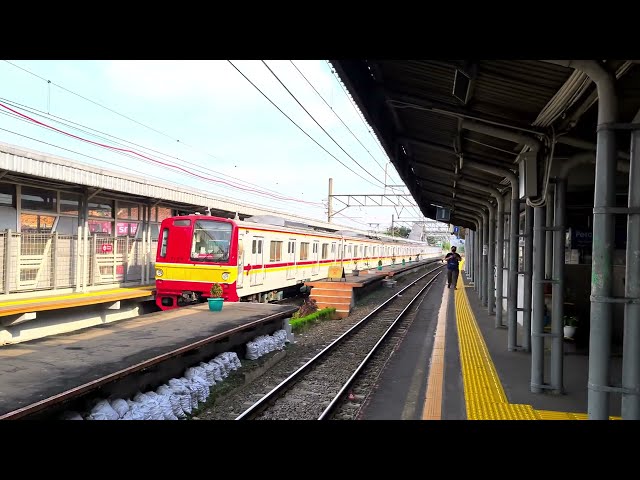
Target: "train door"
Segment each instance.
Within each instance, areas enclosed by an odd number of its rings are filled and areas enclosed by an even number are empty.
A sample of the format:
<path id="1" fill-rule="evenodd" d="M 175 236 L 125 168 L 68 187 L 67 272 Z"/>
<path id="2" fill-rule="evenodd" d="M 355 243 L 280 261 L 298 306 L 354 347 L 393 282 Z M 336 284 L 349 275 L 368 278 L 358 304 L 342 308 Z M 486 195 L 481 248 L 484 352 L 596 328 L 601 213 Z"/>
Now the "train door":
<path id="1" fill-rule="evenodd" d="M 236 287 L 238 289 L 242 288 L 244 279 L 244 234 L 239 234 L 238 243 L 238 273 Z"/>
<path id="2" fill-rule="evenodd" d="M 250 285 L 253 286 L 263 284 L 265 268 L 264 270 L 263 248 L 264 238 L 262 237 L 254 237 L 252 241 L 252 246 L 251 263 L 252 267 L 250 271 Z"/>
<path id="3" fill-rule="evenodd" d="M 296 239 L 289 239 L 288 244 L 287 253 L 287 257 L 286 262 L 288 263 L 287 270 L 287 280 L 296 278 Z"/>
<path id="4" fill-rule="evenodd" d="M 319 243 L 318 239 L 313 241 L 312 252 L 312 275 L 317 275 L 319 272 Z"/>
<path id="5" fill-rule="evenodd" d="M 331 245 L 331 256 L 332 264 L 336 262 L 337 258 L 337 242 L 332 242 Z"/>

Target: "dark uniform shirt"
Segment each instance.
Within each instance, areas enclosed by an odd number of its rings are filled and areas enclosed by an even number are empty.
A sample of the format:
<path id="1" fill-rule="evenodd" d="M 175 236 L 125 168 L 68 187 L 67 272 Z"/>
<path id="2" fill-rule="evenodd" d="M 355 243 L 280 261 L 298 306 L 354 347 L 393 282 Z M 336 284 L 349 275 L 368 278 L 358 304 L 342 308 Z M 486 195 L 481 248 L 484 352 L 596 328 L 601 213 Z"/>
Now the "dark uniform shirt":
<path id="1" fill-rule="evenodd" d="M 455 270 L 455 271 L 459 270 L 459 264 L 461 260 L 461 256 L 457 253 L 451 252 L 446 255 L 445 260 L 447 263 L 447 269 L 450 270 Z"/>

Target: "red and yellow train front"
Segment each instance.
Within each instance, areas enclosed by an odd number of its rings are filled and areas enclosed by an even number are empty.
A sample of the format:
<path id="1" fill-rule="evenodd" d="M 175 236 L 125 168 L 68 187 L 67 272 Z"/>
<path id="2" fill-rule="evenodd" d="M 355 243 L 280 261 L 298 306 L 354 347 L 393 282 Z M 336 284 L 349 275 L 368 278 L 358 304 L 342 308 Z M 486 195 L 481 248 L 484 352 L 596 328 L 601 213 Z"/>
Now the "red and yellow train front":
<path id="1" fill-rule="evenodd" d="M 161 225 L 155 266 L 156 292 L 156 303 L 162 310 L 166 310 L 203 301 L 210 295 L 210 290 L 213 283 L 219 283 L 223 289 L 223 300 L 228 301 L 238 301 L 236 286 L 238 271 L 238 229 L 236 223 L 229 219 L 199 215 L 166 218 Z"/>

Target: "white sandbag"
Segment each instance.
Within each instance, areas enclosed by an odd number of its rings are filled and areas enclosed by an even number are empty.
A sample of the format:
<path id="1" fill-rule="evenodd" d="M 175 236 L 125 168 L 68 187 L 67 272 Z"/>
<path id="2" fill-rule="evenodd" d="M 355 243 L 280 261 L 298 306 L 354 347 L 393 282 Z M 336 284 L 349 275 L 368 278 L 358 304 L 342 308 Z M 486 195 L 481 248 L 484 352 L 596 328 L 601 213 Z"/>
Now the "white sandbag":
<path id="1" fill-rule="evenodd" d="M 196 389 L 199 402 L 205 402 L 208 397 L 209 393 L 209 386 L 207 381 L 203 377 L 199 375 L 197 370 L 194 368 L 189 368 L 185 373 L 185 378 L 188 378 Z"/>
<path id="2" fill-rule="evenodd" d="M 130 417 L 126 419 L 135 420 L 145 420 L 145 410 L 143 409 L 144 405 L 138 402 L 130 401 L 132 400 L 126 400 L 129 407 L 129 411 L 127 415 L 124 415 Z"/>
<path id="3" fill-rule="evenodd" d="M 229 353 L 229 357 L 234 368 L 236 370 L 242 367 L 242 365 L 238 356 L 236 352 L 227 352 Z"/>
<path id="4" fill-rule="evenodd" d="M 172 389 L 172 388 L 166 385 L 161 385 L 157 390 L 158 395 L 164 396 L 168 398 L 173 414 L 178 418 L 176 419 L 186 418 L 186 414 L 182 408 L 179 395 L 176 394 Z"/>
<path id="5" fill-rule="evenodd" d="M 215 375 L 213 366 L 207 363 L 203 362 L 199 364 L 205 371 L 206 372 L 207 380 L 210 386 L 213 387 L 216 383 Z"/>
<path id="6" fill-rule="evenodd" d="M 230 372 L 232 368 L 230 361 L 227 355 L 225 354 L 228 352 L 225 352 L 220 354 L 215 358 L 217 358 L 223 362 L 224 367 L 227 372 Z"/>
<path id="7" fill-rule="evenodd" d="M 222 382 L 223 380 L 222 372 L 220 367 L 218 363 L 212 360 L 208 363 L 208 364 L 211 368 L 213 372 L 215 381 L 218 382 Z"/>
<path id="8" fill-rule="evenodd" d="M 249 360 L 255 360 L 259 358 L 260 356 L 259 348 L 259 344 L 254 341 L 250 341 L 246 343 L 246 350 L 245 357 Z"/>
<path id="9" fill-rule="evenodd" d="M 160 395 L 155 392 L 151 391 L 146 393 L 146 395 L 151 396 L 157 403 L 160 409 L 161 414 L 161 418 L 158 420 L 178 420 L 177 416 L 173 412 L 173 410 L 168 396 L 164 395 Z"/>
<path id="10" fill-rule="evenodd" d="M 125 414 L 129 411 L 129 408 L 127 402 L 123 399 L 114 399 L 110 401 L 110 403 L 111 407 L 118 413 L 119 419 L 122 419 Z"/>
<path id="11" fill-rule="evenodd" d="M 181 407 L 185 414 L 191 414 L 192 408 L 191 391 L 180 380 L 176 379 L 172 379 L 168 382 L 173 392 L 179 397 Z"/>
<path id="12" fill-rule="evenodd" d="M 111 406 L 107 400 L 101 400 L 95 405 L 91 411 L 89 417 L 86 419 L 95 420 L 119 420 L 119 415 Z"/>
<path id="13" fill-rule="evenodd" d="M 221 377 L 224 379 L 228 376 L 228 371 L 224 364 L 224 362 L 219 358 L 217 357 L 213 359 L 213 362 L 217 364 L 219 366 L 220 370 Z"/>
<path id="14" fill-rule="evenodd" d="M 198 389 L 197 385 L 194 385 L 192 381 L 184 377 L 178 379 L 187 389 L 189 391 L 191 403 L 191 409 L 193 410 L 198 408 Z"/>

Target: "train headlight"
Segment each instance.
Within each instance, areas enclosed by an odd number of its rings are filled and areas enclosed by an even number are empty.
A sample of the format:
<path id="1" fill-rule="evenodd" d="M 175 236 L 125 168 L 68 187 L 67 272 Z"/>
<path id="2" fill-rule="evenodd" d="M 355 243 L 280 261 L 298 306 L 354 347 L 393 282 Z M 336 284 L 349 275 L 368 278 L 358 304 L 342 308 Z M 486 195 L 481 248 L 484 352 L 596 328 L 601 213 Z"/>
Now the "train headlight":
<path id="1" fill-rule="evenodd" d="M 222 280 L 226 281 L 228 280 L 230 275 L 229 272 L 223 272 L 221 276 Z"/>
<path id="2" fill-rule="evenodd" d="M 157 277 L 161 277 L 163 274 L 163 270 L 161 269 L 156 269 L 156 271 L 155 272 Z"/>

